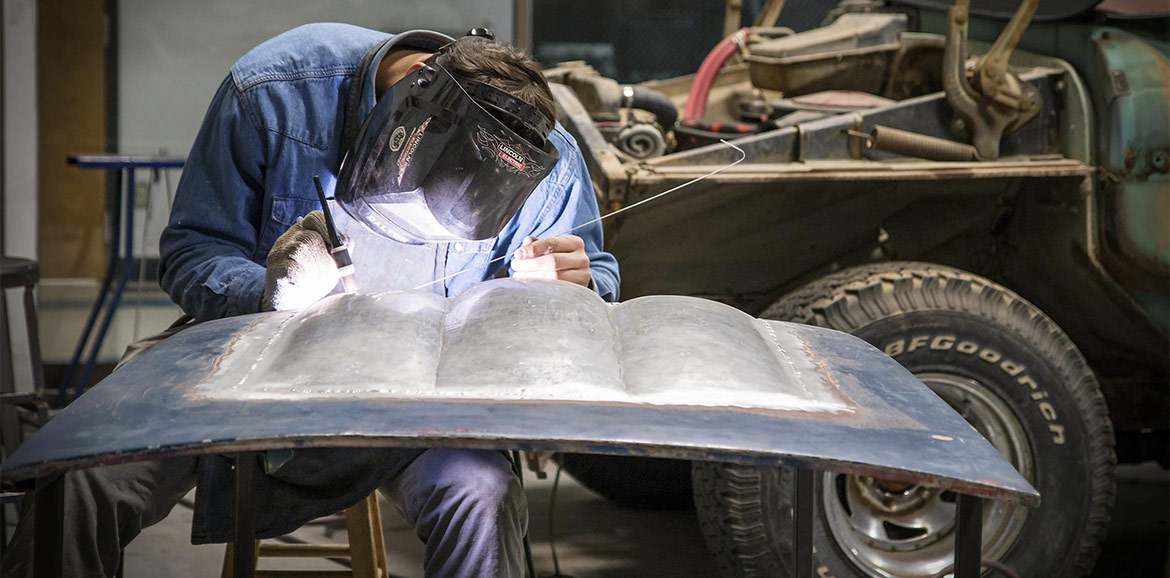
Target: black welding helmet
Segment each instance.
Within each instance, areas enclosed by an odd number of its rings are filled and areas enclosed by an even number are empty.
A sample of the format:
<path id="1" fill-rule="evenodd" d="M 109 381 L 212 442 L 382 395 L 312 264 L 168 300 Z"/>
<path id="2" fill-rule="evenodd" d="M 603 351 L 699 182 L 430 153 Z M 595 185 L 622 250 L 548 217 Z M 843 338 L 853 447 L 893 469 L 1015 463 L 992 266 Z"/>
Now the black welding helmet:
<path id="1" fill-rule="evenodd" d="M 497 235 L 558 161 L 559 153 L 547 138 L 553 123 L 535 107 L 495 87 L 454 75 L 443 65 L 445 57 L 442 48 L 417 71 L 408 74 L 373 108 L 342 165 L 336 192 L 337 203 L 350 215 L 383 237 L 414 244 L 487 239 Z"/>

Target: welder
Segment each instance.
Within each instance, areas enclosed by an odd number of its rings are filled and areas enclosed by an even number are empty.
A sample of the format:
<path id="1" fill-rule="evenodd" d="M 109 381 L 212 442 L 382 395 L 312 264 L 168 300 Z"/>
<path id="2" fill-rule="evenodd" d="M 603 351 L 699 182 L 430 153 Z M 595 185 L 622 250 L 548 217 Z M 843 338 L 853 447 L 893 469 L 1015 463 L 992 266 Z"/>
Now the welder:
<path id="1" fill-rule="evenodd" d="M 563 234 L 599 216 L 585 162 L 572 137 L 556 122 L 552 96 L 538 66 L 518 50 L 480 29 L 456 40 L 434 31 L 412 31 L 394 36 L 341 24 L 316 24 L 296 28 L 258 46 L 239 60 L 217 91 L 188 157 L 161 245 L 160 283 L 186 313 L 198 320 L 306 306 L 342 288 L 313 176 L 321 177 L 340 233 L 351 248 L 357 286 L 364 292 L 417 288 L 452 297 L 507 268 L 513 276 L 558 279 L 590 287 L 607 300 L 617 300 L 617 262 L 603 250 L 599 223 Z M 496 450 L 422 449 L 307 449 L 269 456 L 267 472 L 255 490 L 257 538 L 286 534 L 309 520 L 347 508 L 380 486 L 424 541 L 426 576 L 522 576 L 522 540 L 527 524 L 526 500 L 505 454 Z M 114 576 L 122 549 L 141 529 L 162 519 L 192 487 L 197 487 L 192 539 L 194 544 L 231 540 L 232 464 L 223 456 L 128 464 L 71 472 L 66 480 L 64 569 L 68 576 Z M 6 577 L 31 573 L 31 508 L 26 508 L 2 568 Z"/>

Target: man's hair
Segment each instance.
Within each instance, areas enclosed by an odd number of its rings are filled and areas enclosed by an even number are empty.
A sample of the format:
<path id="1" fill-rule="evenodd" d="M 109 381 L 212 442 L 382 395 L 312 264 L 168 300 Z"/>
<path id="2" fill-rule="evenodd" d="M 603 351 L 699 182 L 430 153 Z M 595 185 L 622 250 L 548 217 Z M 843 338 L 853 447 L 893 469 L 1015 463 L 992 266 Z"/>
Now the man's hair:
<path id="1" fill-rule="evenodd" d="M 535 107 L 552 122 L 556 118 L 554 102 L 547 82 L 539 65 L 520 50 L 506 42 L 491 40 L 481 37 L 468 36 L 459 38 L 441 50 L 446 57 L 443 63 L 451 72 L 502 90 Z"/>

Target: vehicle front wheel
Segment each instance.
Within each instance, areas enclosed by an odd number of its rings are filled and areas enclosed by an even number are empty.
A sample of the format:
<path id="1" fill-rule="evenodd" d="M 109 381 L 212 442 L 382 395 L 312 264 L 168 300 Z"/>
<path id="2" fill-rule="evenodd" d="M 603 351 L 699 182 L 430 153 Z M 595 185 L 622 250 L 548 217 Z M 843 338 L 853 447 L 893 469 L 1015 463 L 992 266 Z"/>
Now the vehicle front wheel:
<path id="1" fill-rule="evenodd" d="M 1075 577 L 1090 572 L 1108 525 L 1113 499 L 1113 431 L 1097 381 L 1068 337 L 1044 314 L 1013 292 L 988 280 L 955 269 L 920 263 L 886 263 L 846 270 L 812 283 L 778 300 L 762 317 L 829 327 L 858 335 L 901 363 L 971 423 L 1041 494 L 1042 506 L 1033 509 L 997 502 L 986 504 L 983 522 L 984 557 L 1003 562 L 1023 576 Z M 951 491 L 860 476 L 826 473 L 817 480 L 817 505 L 814 544 L 818 576 L 930 577 L 948 566 L 953 560 L 955 496 Z M 693 471 L 696 504 L 704 534 L 725 576 L 769 576 L 786 567 L 791 543 L 791 472 L 783 469 L 760 469 L 728 464 L 696 463 Z"/>

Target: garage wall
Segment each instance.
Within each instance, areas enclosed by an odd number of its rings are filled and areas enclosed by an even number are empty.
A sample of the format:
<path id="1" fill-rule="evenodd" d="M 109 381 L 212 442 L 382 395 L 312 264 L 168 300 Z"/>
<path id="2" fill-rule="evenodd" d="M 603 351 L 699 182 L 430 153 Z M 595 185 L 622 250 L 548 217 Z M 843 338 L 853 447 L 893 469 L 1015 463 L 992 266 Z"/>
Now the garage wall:
<path id="1" fill-rule="evenodd" d="M 3 251 L 5 255 L 36 258 L 37 188 L 36 70 L 36 0 L 3 0 L 3 62 L 1 68 L 3 76 L 3 209 L 4 218 Z"/>
<path id="2" fill-rule="evenodd" d="M 108 43 L 104 0 L 56 0 L 39 3 L 37 17 L 37 103 L 39 219 L 38 250 L 42 275 L 47 278 L 101 278 L 106 268 L 106 229 L 104 220 L 106 177 L 102 172 L 67 165 L 68 155 L 101 153 L 106 150 L 108 139 L 106 116 L 106 47 Z"/>
<path id="3" fill-rule="evenodd" d="M 233 63 L 251 48 L 268 39 L 301 24 L 324 21 L 343 22 L 391 32 L 427 27 L 456 36 L 477 25 L 492 28 L 500 39 L 512 39 L 512 0 L 436 0 L 408 3 L 385 0 L 349 0 L 342 2 L 321 2 L 317 0 L 199 0 L 118 0 L 117 27 L 118 46 L 117 73 L 118 149 L 120 153 L 186 156 L 211 98 Z M 148 223 L 144 205 L 138 210 L 138 235 L 148 256 L 157 256 L 158 237 L 167 220 L 166 182 L 160 179 L 150 192 L 151 214 Z M 139 198 L 144 198 L 149 188 L 149 175 L 140 176 Z M 169 178 L 172 189 L 177 181 L 177 173 Z"/>
<path id="4" fill-rule="evenodd" d="M 3 0 L 2 61 L 0 65 L 3 85 L 2 120 L 2 178 L 3 255 L 36 259 L 37 255 L 37 138 L 36 115 L 36 0 Z M 12 290 L 6 300 L 8 319 L 13 320 L 10 333 L 12 353 L 12 368 L 17 392 L 32 390 L 32 379 L 29 370 L 28 343 L 23 322 L 24 317 L 21 290 Z"/>

